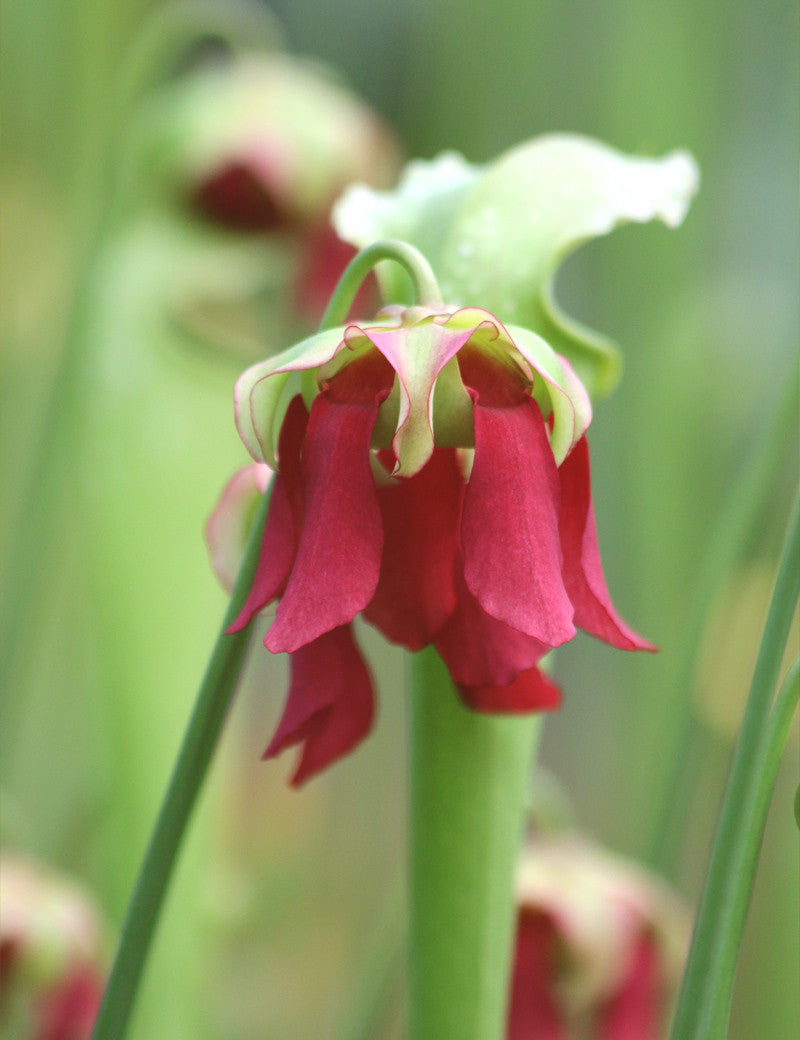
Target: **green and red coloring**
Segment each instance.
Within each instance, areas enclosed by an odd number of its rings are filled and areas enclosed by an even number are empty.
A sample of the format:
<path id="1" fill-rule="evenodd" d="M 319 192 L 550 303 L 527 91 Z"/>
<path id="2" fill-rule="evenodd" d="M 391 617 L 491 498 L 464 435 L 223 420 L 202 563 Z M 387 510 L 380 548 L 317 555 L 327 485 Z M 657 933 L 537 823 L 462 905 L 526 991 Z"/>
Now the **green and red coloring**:
<path id="1" fill-rule="evenodd" d="M 514 962 L 510 990 L 506 1040 L 566 1040 L 577 1035 L 598 1040 L 658 1040 L 663 1037 L 681 975 L 689 939 L 690 921 L 688 909 L 673 890 L 638 864 L 609 853 L 576 832 L 532 834 L 525 843 L 517 870 L 516 899 L 518 910 Z"/>
<path id="2" fill-rule="evenodd" d="M 259 562 L 249 595 L 230 631 L 237 631 L 276 599 L 279 605 L 264 642 L 270 652 L 291 654 L 291 684 L 285 709 L 265 757 L 299 744 L 302 753 L 292 783 L 301 783 L 353 749 L 369 733 L 375 708 L 371 677 L 353 637 L 352 622 L 359 613 L 393 642 L 415 652 L 432 643 L 443 659 L 465 705 L 482 712 L 530 712 L 557 708 L 560 690 L 538 666 L 542 658 L 581 629 L 623 650 L 654 649 L 617 616 L 606 588 L 595 532 L 586 431 L 592 415 L 588 395 L 569 364 L 532 331 L 504 324 L 478 308 L 389 307 L 370 324 L 331 328 L 248 370 L 236 384 L 236 427 L 254 459 L 276 471 Z M 234 478 L 209 522 L 208 536 L 219 575 L 230 582 L 237 551 L 227 543 L 269 478 L 267 468 Z"/>

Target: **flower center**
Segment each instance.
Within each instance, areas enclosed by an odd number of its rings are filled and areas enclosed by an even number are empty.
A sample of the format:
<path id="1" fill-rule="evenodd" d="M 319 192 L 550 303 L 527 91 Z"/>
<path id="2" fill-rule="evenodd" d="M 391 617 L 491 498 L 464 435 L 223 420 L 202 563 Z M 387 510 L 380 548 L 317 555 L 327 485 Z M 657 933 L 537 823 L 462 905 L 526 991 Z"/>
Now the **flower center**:
<path id="1" fill-rule="evenodd" d="M 291 220 L 285 209 L 263 183 L 259 181 L 244 162 L 232 161 L 202 181 L 194 191 L 192 201 L 203 216 L 234 231 L 256 233 L 268 233 L 290 230 Z"/>

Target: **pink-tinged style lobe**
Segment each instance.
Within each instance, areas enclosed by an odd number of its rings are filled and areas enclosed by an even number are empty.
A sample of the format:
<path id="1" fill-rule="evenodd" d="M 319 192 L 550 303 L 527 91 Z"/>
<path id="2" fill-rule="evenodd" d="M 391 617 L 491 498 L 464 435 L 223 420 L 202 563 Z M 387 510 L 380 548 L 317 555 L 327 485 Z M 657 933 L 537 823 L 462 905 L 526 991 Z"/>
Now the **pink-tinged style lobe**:
<path id="1" fill-rule="evenodd" d="M 302 745 L 300 761 L 291 781 L 292 786 L 298 786 L 354 749 L 370 732 L 374 714 L 374 696 L 371 678 L 353 638 L 350 626 L 345 625 L 326 633 L 293 653 L 291 659 L 291 683 L 286 705 L 277 729 L 264 754 L 264 758 L 274 757 L 289 746 Z"/>
<path id="2" fill-rule="evenodd" d="M 426 463 L 434 448 L 432 413 L 434 389 L 437 380 L 450 359 L 454 357 L 474 333 L 475 328 L 456 329 L 430 321 L 420 323 L 410 330 L 406 328 L 368 329 L 364 331 L 371 341 L 387 359 L 397 374 L 399 393 L 399 411 L 393 443 L 398 471 L 404 475 L 413 475 Z"/>
<path id="3" fill-rule="evenodd" d="M 567 1023 L 558 1003 L 558 949 L 559 937 L 555 924 L 549 915 L 536 911 L 522 910 L 519 916 L 506 1040 L 568 1040 Z"/>
<path id="4" fill-rule="evenodd" d="M 470 686 L 462 684 L 456 686 L 463 702 L 474 711 L 490 713 L 527 713 L 535 711 L 552 711 L 560 708 L 561 698 L 560 688 L 546 675 L 535 666 L 521 673 L 507 686 Z"/>
<path id="5" fill-rule="evenodd" d="M 564 561 L 563 570 L 565 586 L 575 609 L 575 622 L 579 628 L 620 649 L 655 651 L 655 647 L 629 627 L 616 613 L 606 586 L 599 551 L 592 500 L 589 450 L 585 436 L 578 443 L 559 469 L 561 492 L 560 521 L 560 538 Z"/>
<path id="6" fill-rule="evenodd" d="M 660 975 L 658 950 L 655 937 L 644 933 L 638 940 L 628 974 L 617 992 L 598 1013 L 597 1040 L 659 1040 L 662 1034 L 663 996 Z"/>
<path id="7" fill-rule="evenodd" d="M 558 528 L 559 477 L 549 442 L 545 422 L 536 402 L 517 387 L 503 367 L 470 364 L 461 371 L 474 399 L 475 459 L 463 506 L 462 537 L 467 585 L 488 613 L 553 648 L 574 637 L 573 610 L 561 577 L 561 551 Z"/>
<path id="8" fill-rule="evenodd" d="M 387 395 L 391 380 L 391 368 L 376 352 L 349 363 L 314 400 L 309 419 L 302 460 L 304 517 L 295 562 L 264 645 L 273 653 L 292 652 L 337 627 L 350 622 L 370 601 L 378 584 L 383 538 L 380 513 L 369 457 L 369 444 L 380 401 Z"/>
<path id="9" fill-rule="evenodd" d="M 298 514 L 300 488 L 300 453 L 308 421 L 308 415 L 301 397 L 297 396 L 291 402 L 282 426 L 279 444 L 280 470 L 274 482 L 254 580 L 242 609 L 226 632 L 232 633 L 243 629 L 256 614 L 282 593 L 289 576 L 294 561 L 301 518 Z"/>
<path id="10" fill-rule="evenodd" d="M 379 583 L 374 596 L 364 611 L 365 618 L 379 629 L 389 640 L 416 651 L 429 644 L 455 608 L 454 570 L 457 551 L 457 535 L 464 484 L 453 450 L 436 449 L 423 469 L 410 478 L 393 481 L 387 486 L 379 487 L 377 493 L 383 526 L 384 544 Z"/>
<path id="11" fill-rule="evenodd" d="M 489 615 L 468 588 L 463 577 L 463 564 L 458 560 L 454 576 L 454 582 L 457 598 L 455 610 L 434 639 L 435 647 L 446 664 L 454 682 L 473 687 L 505 687 L 537 663 L 549 649 L 545 644 Z"/>

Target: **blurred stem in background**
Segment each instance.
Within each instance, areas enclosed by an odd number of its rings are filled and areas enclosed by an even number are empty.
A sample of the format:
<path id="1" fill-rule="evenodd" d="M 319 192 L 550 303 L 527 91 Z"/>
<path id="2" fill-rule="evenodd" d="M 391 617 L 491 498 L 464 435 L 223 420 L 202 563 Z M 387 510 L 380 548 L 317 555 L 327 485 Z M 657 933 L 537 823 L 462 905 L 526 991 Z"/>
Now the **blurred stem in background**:
<path id="1" fill-rule="evenodd" d="M 111 73 L 105 62 L 120 45 L 117 25 L 112 33 L 111 22 L 117 16 L 108 8 L 81 2 L 71 7 L 70 22 L 64 33 L 62 46 L 73 49 L 66 64 L 76 77 L 69 83 L 56 84 L 37 69 L 36 89 L 22 97 L 39 119 L 40 141 L 50 141 L 50 123 L 62 147 L 47 171 L 53 176 L 50 190 L 57 193 L 68 242 L 66 261 L 70 273 L 79 272 L 70 290 L 69 313 L 51 371 L 40 371 L 42 404 L 37 401 L 38 422 L 33 425 L 19 504 L 12 516 L 4 553 L 4 579 L 0 587 L 3 624 L 0 636 L 0 685 L 12 698 L 23 685 L 22 675 L 35 644 L 35 626 L 62 548 L 57 524 L 64 521 L 63 487 L 73 478 L 76 453 L 80 370 L 85 363 L 85 344 L 96 299 L 97 281 L 102 275 L 97 263 L 99 230 L 107 222 L 110 200 L 104 173 L 108 168 L 107 133 L 110 114 L 107 105 L 98 106 L 98 96 L 109 97 Z M 32 42 L 40 38 L 39 16 L 52 17 L 54 27 L 59 25 L 59 11 L 15 5 L 10 15 L 18 33 Z M 11 120 L 9 139 L 25 155 L 26 129 L 17 112 Z M 56 97 L 41 97 L 49 87 Z M 90 87 L 85 78 L 91 72 L 94 81 Z M 33 355 L 30 365 L 35 366 L 40 357 Z M 104 54 L 102 67 L 98 65 L 98 54 Z M 54 66 L 63 74 L 63 65 Z"/>
<path id="2" fill-rule="evenodd" d="M 4 784 L 13 812 L 3 813 L 3 840 L 80 876 L 92 886 L 112 925 L 121 917 L 174 746 L 206 644 L 205 629 L 219 615 L 219 596 L 207 569 L 200 528 L 216 487 L 235 459 L 229 394 L 236 370 L 230 360 L 193 356 L 177 336 L 155 337 L 151 299 L 142 300 L 145 279 L 170 260 L 168 234 L 140 245 L 130 226 L 149 199 L 140 183 L 128 196 L 123 151 L 134 110 L 148 89 L 166 79 L 204 32 L 223 44 L 238 33 L 242 43 L 256 47 L 272 35 L 272 23 L 259 3 L 152 4 L 133 0 L 108 7 L 80 1 L 67 7 L 46 2 L 40 5 L 3 4 L 3 28 L 21 44 L 6 49 L 3 71 L 13 103 L 4 122 L 3 195 L 21 208 L 4 243 L 4 280 L 23 292 L 4 313 L 2 403 L 4 490 L 0 671 Z M 155 960 L 167 991 L 156 985 L 137 1009 L 137 1033 L 194 1039 L 205 1018 L 193 996 L 210 957 L 201 935 L 208 929 L 207 846 L 198 858 L 196 839 L 183 857 L 185 874 L 170 901 L 182 930 L 163 934 Z M 202 473 L 197 468 L 197 440 L 211 428 L 221 432 L 202 452 Z M 153 8 L 151 29 L 139 33 L 137 24 Z M 22 279 L 32 272 L 41 300 Z M 210 831 L 207 813 L 195 834 Z"/>
<path id="3" fill-rule="evenodd" d="M 695 719 L 692 696 L 697 661 L 705 630 L 705 623 L 714 600 L 725 579 L 740 560 L 745 542 L 766 508 L 780 469 L 790 449 L 796 424 L 800 389 L 800 363 L 796 363 L 775 411 L 753 444 L 724 506 L 712 537 L 708 538 L 693 596 L 688 601 L 689 612 L 684 625 L 684 635 L 675 669 L 675 711 L 669 718 L 669 731 L 663 735 L 663 745 L 673 750 L 668 757 L 673 769 L 654 796 L 655 809 L 652 816 L 649 861 L 657 868 L 668 873 L 674 870 L 681 853 L 681 829 L 685 819 L 687 794 L 696 780 L 696 769 L 687 768 L 687 757 L 693 761 Z"/>
<path id="4" fill-rule="evenodd" d="M 738 956 L 771 794 L 792 717 L 796 708 L 800 686 L 800 660 L 795 661 L 772 704 L 791 620 L 800 592 L 800 495 L 795 503 L 774 592 L 722 808 L 719 825 L 694 932 L 691 950 L 672 1030 L 673 1040 L 722 1040 L 726 1036 Z"/>
<path id="5" fill-rule="evenodd" d="M 75 159 L 74 186 L 64 195 L 72 204 L 69 227 L 77 273 L 64 334 L 41 412 L 41 423 L 34 426 L 27 478 L 4 551 L 4 579 L 0 586 L 0 615 L 5 619 L 0 632 L 0 688 L 12 693 L 23 685 L 22 678 L 35 638 L 35 625 L 62 547 L 57 525 L 66 485 L 76 482 L 76 461 L 81 457 L 83 421 L 91 386 L 87 378 L 91 366 L 101 364 L 95 336 L 102 301 L 109 285 L 110 246 L 123 230 L 128 208 L 137 201 L 120 198 L 119 186 L 123 136 L 135 103 L 152 86 L 173 72 L 179 58 L 206 36 L 234 46 L 238 41 L 257 46 L 273 39 L 273 24 L 258 4 L 238 0 L 226 8 L 213 1 L 189 3 L 179 1 L 163 5 L 133 38 L 118 68 L 107 68 L 108 86 L 100 90 L 96 55 L 106 53 L 118 13 L 86 3 L 74 7 L 77 28 L 68 39 L 84 50 L 73 63 L 78 73 L 73 86 L 78 95 L 61 115 L 65 123 L 73 126 L 74 139 L 67 155 Z"/>

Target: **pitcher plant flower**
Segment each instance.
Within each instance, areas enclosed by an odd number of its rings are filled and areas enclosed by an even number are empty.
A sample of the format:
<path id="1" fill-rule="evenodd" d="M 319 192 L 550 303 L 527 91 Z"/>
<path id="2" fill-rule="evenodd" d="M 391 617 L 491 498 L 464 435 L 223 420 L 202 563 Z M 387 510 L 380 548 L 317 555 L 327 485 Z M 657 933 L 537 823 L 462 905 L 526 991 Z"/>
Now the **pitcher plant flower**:
<path id="1" fill-rule="evenodd" d="M 282 268 L 292 304 L 310 327 L 317 323 L 342 272 L 357 250 L 338 236 L 330 222 L 330 207 L 346 185 L 358 178 L 375 185 L 388 185 L 396 174 L 402 152 L 394 134 L 373 109 L 345 85 L 336 73 L 298 57 L 274 53 L 255 59 L 251 56 L 238 59 L 223 77 L 218 72 L 197 85 L 198 111 L 190 124 L 195 136 L 186 145 L 183 174 L 191 210 L 214 226 L 258 238 L 268 245 L 276 278 Z"/>
<path id="2" fill-rule="evenodd" d="M 517 930 L 506 1040 L 566 1040 L 578 1036 L 591 1040 L 658 1040 L 663 1037 L 688 945 L 690 914 L 676 893 L 638 864 L 613 855 L 578 834 L 535 835 L 527 841 L 520 860 L 516 882 Z"/>
<path id="3" fill-rule="evenodd" d="M 266 5 L 245 0 L 196 4 L 157 4 L 144 32 L 149 40 L 175 39 L 161 24 L 171 8 L 198 9 L 169 64 L 174 73 L 146 83 L 137 94 L 114 157 L 116 218 L 109 234 L 101 288 L 110 316 L 97 340 L 106 350 L 115 336 L 120 347 L 214 350 L 242 369 L 267 354 L 254 330 L 268 327 L 276 350 L 313 332 L 337 280 L 358 249 L 338 236 L 329 219 L 333 202 L 354 178 L 377 187 L 392 184 L 403 152 L 391 125 L 332 68 L 277 49 L 279 42 L 258 41 L 240 20 L 266 14 Z M 363 287 L 367 314 L 379 304 L 374 282 Z M 209 28 L 205 15 L 224 24 Z"/>
<path id="4" fill-rule="evenodd" d="M 291 654 L 291 683 L 285 712 L 264 755 L 271 756 L 294 744 L 303 747 L 293 784 L 302 782 L 354 748 L 371 728 L 374 701 L 371 679 L 354 640 L 350 624 L 359 613 L 393 642 L 413 652 L 432 644 L 443 659 L 464 703 L 478 712 L 525 712 L 557 708 L 559 688 L 537 667 L 545 654 L 573 638 L 578 627 L 622 650 L 653 649 L 617 616 L 603 578 L 592 507 L 587 429 L 592 418 L 589 397 L 567 361 L 530 330 L 504 325 L 485 309 L 427 306 L 387 307 L 371 322 L 327 329 L 245 372 L 234 390 L 237 428 L 252 457 L 276 472 L 255 580 L 231 631 L 237 631 L 275 600 L 279 603 L 264 643 L 271 652 Z M 231 484 L 207 528 L 216 558 L 231 557 L 222 532 L 240 539 L 247 525 L 226 514 L 251 510 L 264 469 Z"/>
<path id="5" fill-rule="evenodd" d="M 41 864 L 17 853 L 4 850 L 0 857 L 0 1034 L 32 1040 L 89 1040 L 105 983 L 105 930 L 93 898 L 69 879 L 52 872 Z"/>
<path id="6" fill-rule="evenodd" d="M 117 1038 L 129 1012 L 183 831 L 240 677 L 253 619 L 270 608 L 264 645 L 290 657 L 290 691 L 264 757 L 298 748 L 292 785 L 301 784 L 353 750 L 371 729 L 376 704 L 372 678 L 355 639 L 358 616 L 411 653 L 406 682 L 409 708 L 408 1032 L 416 1040 L 499 1040 L 505 1027 L 515 918 L 511 892 L 530 769 L 542 712 L 559 706 L 560 691 L 548 674 L 546 656 L 582 630 L 622 650 L 655 649 L 618 616 L 606 586 L 595 527 L 587 434 L 591 419 L 590 396 L 609 392 L 619 373 L 614 347 L 565 319 L 552 305 L 552 279 L 558 263 L 573 247 L 627 219 L 679 223 L 697 183 L 694 162 L 680 154 L 655 163 L 633 163 L 590 141 L 559 138 L 523 145 L 484 169 L 464 167 L 454 184 L 438 163 L 422 172 L 423 191 L 378 193 L 372 209 L 350 191 L 332 213 L 335 230 L 358 252 L 337 282 L 315 335 L 249 368 L 235 384 L 235 425 L 255 463 L 231 479 L 206 528 L 214 569 L 232 592 L 139 874 L 98 1021 L 96 1040 Z M 228 187 L 243 183 L 239 160 L 199 193 L 225 217 Z M 388 305 L 368 321 L 352 301 L 377 264 L 377 282 Z M 649 949 L 632 961 L 637 978 L 647 976 Z M 386 259 L 397 262 L 409 277 L 385 279 Z M 262 214 L 264 229 L 281 221 L 269 204 Z M 292 342 L 270 323 L 272 344 Z"/>
<path id="7" fill-rule="evenodd" d="M 330 208 L 345 186 L 356 178 L 379 187 L 390 184 L 400 164 L 401 146 L 385 121 L 333 71 L 303 58 L 274 51 L 237 53 L 207 65 L 161 90 L 141 117 L 141 164 L 161 164 L 161 191 L 182 216 L 198 222 L 198 232 L 248 244 L 261 265 L 261 288 L 273 301 L 273 309 L 288 308 L 296 313 L 300 335 L 316 326 L 341 273 L 358 250 L 338 237 L 330 222 Z M 204 293 L 234 292 L 223 270 L 219 286 L 203 285 Z"/>

